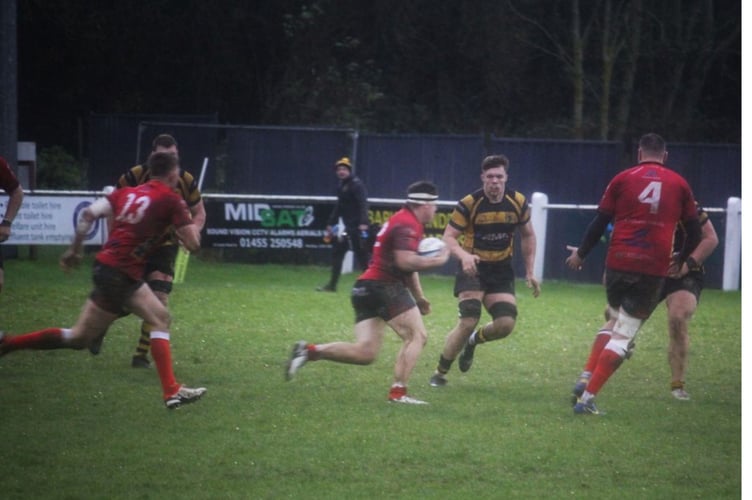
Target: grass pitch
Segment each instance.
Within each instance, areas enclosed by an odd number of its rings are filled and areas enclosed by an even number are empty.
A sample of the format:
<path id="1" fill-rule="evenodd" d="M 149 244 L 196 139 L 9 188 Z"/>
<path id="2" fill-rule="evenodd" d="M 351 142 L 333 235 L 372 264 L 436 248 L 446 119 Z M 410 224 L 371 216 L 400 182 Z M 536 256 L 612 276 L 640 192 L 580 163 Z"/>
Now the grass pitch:
<path id="1" fill-rule="evenodd" d="M 314 288 L 328 279 L 327 268 L 224 264 L 192 258 L 184 284 L 176 286 L 171 297 L 173 354 L 177 378 L 188 385 L 206 385 L 208 393 L 200 402 L 170 413 L 163 406 L 155 370 L 131 369 L 129 360 L 137 342 L 139 322 L 131 316 L 112 326 L 99 356 L 69 350 L 17 352 L 0 359 L 2 498 L 327 498 L 739 498 L 741 494 L 741 294 L 707 289 L 690 328 L 692 338 L 688 384 L 692 401 L 680 402 L 670 396 L 665 309 L 662 304 L 640 333 L 636 353 L 606 385 L 597 399 L 605 417 L 573 416 L 568 396 L 602 318 L 604 294 L 600 286 L 545 281 L 541 296 L 534 300 L 521 282 L 518 286 L 519 317 L 516 330 L 508 339 L 478 347 L 472 371 L 462 375 L 454 365 L 448 387 L 437 389 L 427 383 L 457 311 L 450 277 L 424 275 L 422 283 L 435 312 L 425 318 L 430 338 L 411 380 L 410 394 L 430 402 L 427 406 L 392 405 L 386 399 L 399 340 L 390 332 L 377 362 L 366 367 L 320 362 L 306 364 L 290 383 L 283 380 L 283 368 L 292 343 L 300 339 L 318 342 L 352 339 L 353 316 L 347 291 L 355 276 L 344 275 L 338 294 L 316 293 Z M 72 324 L 90 288 L 90 258 L 77 273 L 66 275 L 57 269 L 56 253 L 44 251 L 38 260 L 6 260 L 6 288 L 0 296 L 1 328 L 13 333 Z"/>

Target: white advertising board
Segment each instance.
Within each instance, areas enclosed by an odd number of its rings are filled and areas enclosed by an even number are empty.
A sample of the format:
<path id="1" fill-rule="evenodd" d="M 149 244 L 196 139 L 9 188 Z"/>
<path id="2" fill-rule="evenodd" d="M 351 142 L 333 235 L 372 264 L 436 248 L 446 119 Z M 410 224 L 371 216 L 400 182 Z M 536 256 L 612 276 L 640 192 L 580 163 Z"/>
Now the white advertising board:
<path id="1" fill-rule="evenodd" d="M 12 225 L 10 238 L 4 243 L 11 245 L 67 245 L 72 241 L 79 213 L 87 206 L 98 198 L 94 196 L 39 196 L 31 194 L 25 194 L 21 207 Z M 94 225 L 85 240 L 85 245 L 102 245 L 106 239 L 106 222 L 100 218 Z M 0 201 L 0 213 L 4 213 L 7 200 L 4 196 Z"/>

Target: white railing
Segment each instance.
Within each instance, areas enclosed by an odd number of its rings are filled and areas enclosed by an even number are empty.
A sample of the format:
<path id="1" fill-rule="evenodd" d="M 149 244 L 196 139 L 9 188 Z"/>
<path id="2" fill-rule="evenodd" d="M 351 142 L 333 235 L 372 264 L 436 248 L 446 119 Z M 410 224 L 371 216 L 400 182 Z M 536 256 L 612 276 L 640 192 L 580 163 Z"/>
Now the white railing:
<path id="1" fill-rule="evenodd" d="M 15 227 L 8 244 L 60 244 L 69 241 L 73 233 L 72 215 L 79 203 L 89 201 L 104 194 L 104 191 L 66 190 L 33 190 L 25 192 L 22 218 L 18 218 L 19 224 L 27 218 L 29 222 L 40 220 L 53 221 L 42 236 L 34 234 L 20 239 L 21 225 Z M 739 290 L 741 270 L 741 198 L 732 197 L 728 199 L 726 208 L 703 207 L 707 213 L 726 213 L 726 227 L 723 254 L 723 290 Z M 534 276 L 542 282 L 547 242 L 546 234 L 548 210 L 595 210 L 598 206 L 589 204 L 550 204 L 546 194 L 537 192 L 531 196 L 531 218 L 537 238 L 536 256 L 534 264 Z M 328 202 L 337 200 L 332 196 L 252 195 L 206 193 L 202 195 L 208 199 L 253 199 Z M 68 203 L 63 207 L 47 207 L 43 202 L 41 207 L 34 207 L 31 201 L 39 198 L 46 200 L 48 196 L 56 196 Z M 369 198 L 369 202 L 399 205 L 405 202 L 401 199 Z M 438 201 L 442 207 L 450 207 L 455 205 L 456 201 Z M 90 244 L 101 244 L 101 237 L 91 239 Z M 351 260 L 346 262 L 349 272 L 351 265 Z M 0 208 L 3 208 L 3 200 L 0 200 Z"/>
<path id="2" fill-rule="evenodd" d="M 733 197 L 728 199 L 726 208 L 703 208 L 707 213 L 726 213 L 726 229 L 724 243 L 723 278 L 722 289 L 726 291 L 739 290 L 741 267 L 741 198 Z M 537 244 L 534 268 L 534 275 L 540 282 L 543 278 L 546 246 L 547 215 L 549 210 L 595 210 L 598 205 L 564 204 L 549 204 L 547 194 L 536 192 L 531 199 L 531 219 L 536 235 Z"/>

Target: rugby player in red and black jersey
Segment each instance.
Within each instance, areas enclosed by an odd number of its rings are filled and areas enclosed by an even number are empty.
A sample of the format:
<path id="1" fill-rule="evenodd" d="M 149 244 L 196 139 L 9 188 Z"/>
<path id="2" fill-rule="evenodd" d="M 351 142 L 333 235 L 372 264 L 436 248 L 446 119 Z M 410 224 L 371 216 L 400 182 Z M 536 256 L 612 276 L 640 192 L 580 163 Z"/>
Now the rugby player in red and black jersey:
<path id="1" fill-rule="evenodd" d="M 534 230 L 530 221 L 530 209 L 524 194 L 507 187 L 509 160 L 505 155 L 493 155 L 484 159 L 481 165 L 482 188 L 462 198 L 457 204 L 445 229 L 443 239 L 460 265 L 455 280 L 454 295 L 458 298 L 459 320 L 448 335 L 436 369 L 428 383 L 435 388 L 447 385 L 446 375 L 458 353 L 460 371 L 467 372 L 472 365 L 476 346 L 486 342 L 505 338 L 514 330 L 517 314 L 514 277 L 512 262 L 515 232 L 519 232 L 521 239 L 521 249 L 526 271 L 526 284 L 533 292 L 534 298 L 539 296 L 540 286 L 533 274 L 536 242 Z M 484 307 L 491 316 L 492 321 L 476 329 Z"/>
<path id="2" fill-rule="evenodd" d="M 670 389 L 672 396 L 679 400 L 689 400 L 690 396 L 685 389 L 685 378 L 687 370 L 689 346 L 688 324 L 697 308 L 704 285 L 705 268 L 697 262 L 704 262 L 712 253 L 717 246 L 719 241 L 713 225 L 704 209 L 698 205 L 698 216 L 701 227 L 701 241 L 685 261 L 686 268 L 679 271 L 679 275 L 674 277 L 670 275 L 665 280 L 661 294 L 661 300 L 666 300 L 669 342 L 667 352 L 671 375 Z M 573 405 L 584 390 L 596 366 L 601 352 L 610 338 L 617 318 L 611 318 L 608 306 L 605 313 L 606 321 L 596 335 L 590 355 L 573 389 Z M 682 224 L 676 227 L 674 242 L 674 256 L 677 260 L 686 242 L 686 232 Z M 630 357 L 635 345 L 633 340 L 626 357 Z"/>
<path id="3" fill-rule="evenodd" d="M 356 317 L 354 330 L 356 341 L 315 344 L 300 340 L 294 345 L 287 366 L 285 377 L 289 380 L 306 361 L 327 360 L 343 363 L 366 365 L 374 361 L 383 343 L 386 324 L 402 339 L 403 344 L 397 355 L 394 371 L 394 380 L 389 392 L 388 400 L 395 403 L 422 404 L 426 402 L 406 395 L 409 378 L 427 339 L 427 333 L 421 316 L 430 313 L 430 302 L 425 298 L 420 283 L 418 272 L 445 264 L 450 254 L 445 245 L 436 256 L 422 256 L 416 251 L 424 233 L 424 225 L 432 220 L 436 211 L 437 187 L 429 181 L 419 181 L 408 186 L 406 204 L 383 225 L 374 245 L 373 256 L 367 270 L 359 276 L 351 291 L 351 301 Z"/>
<path id="4" fill-rule="evenodd" d="M 619 367 L 627 355 L 642 324 L 652 313 L 659 302 L 665 279 L 670 274 L 677 277 L 687 272 L 688 259 L 700 240 L 701 232 L 696 203 L 691 189 L 683 177 L 664 166 L 667 155 L 665 140 L 657 134 L 651 133 L 640 138 L 638 153 L 638 165 L 617 174 L 610 182 L 599 204 L 597 214 L 589 226 L 579 247 L 573 247 L 566 263 L 571 269 L 579 270 L 590 250 L 596 245 L 608 224 L 614 223 L 606 260 L 605 282 L 609 317 L 615 320 L 611 335 L 599 335 L 591 348 L 591 358 L 597 359 L 592 374 L 583 374 L 575 388 L 575 392 L 582 390 L 573 407 L 576 414 L 600 414 L 593 400 L 602 387 Z M 672 262 L 674 233 L 679 222 L 686 229 L 687 241 L 676 263 Z"/>
<path id="5" fill-rule="evenodd" d="M 10 237 L 12 224 L 21 206 L 24 195 L 23 190 L 17 178 L 4 158 L 0 156 L 0 187 L 5 191 L 8 196 L 4 214 L 0 223 L 0 243 L 4 242 Z M 4 284 L 4 270 L 2 252 L 0 252 L 0 290 L 1 292 Z"/>
<path id="6" fill-rule="evenodd" d="M 149 286 L 164 305 L 168 306 L 168 299 L 172 289 L 174 276 L 174 266 L 179 246 L 177 241 L 172 233 L 172 229 L 167 229 L 168 237 L 164 238 L 162 244 L 149 257 L 146 264 L 144 278 Z M 196 178 L 189 172 L 180 167 L 177 184 L 174 189 L 187 204 L 191 214 L 193 222 L 200 232 L 205 224 L 206 212 Z M 142 322 L 140 336 L 131 364 L 135 368 L 148 368 L 150 364 L 148 357 L 150 345 L 150 334 L 154 326 L 147 322 Z M 120 177 L 117 184 L 117 188 L 134 187 L 149 182 L 153 175 L 147 165 L 136 165 Z M 152 142 L 152 152 L 172 153 L 179 158 L 178 144 L 174 137 L 168 134 L 159 134 Z M 102 339 L 96 339 L 89 348 L 93 354 L 99 354 Z"/>
<path id="7" fill-rule="evenodd" d="M 113 226 L 106 243 L 96 255 L 93 270 L 94 287 L 76 323 L 71 328 L 48 328 L 22 335 L 11 336 L 0 334 L 0 356 L 21 349 L 55 349 L 62 348 L 83 349 L 94 339 L 105 335 L 108 327 L 118 318 L 132 312 L 153 326 L 151 333 L 152 352 L 162 386 L 164 403 L 169 410 L 194 401 L 203 395 L 206 389 L 185 387 L 177 382 L 173 372 L 169 334 L 170 315 L 168 310 L 144 281 L 144 268 L 152 252 L 162 244 L 167 228 L 173 227 L 177 238 L 190 252 L 200 249 L 200 234 L 190 215 L 187 205 L 173 190 L 178 180 L 179 171 L 176 156 L 169 153 L 153 153 L 148 162 L 153 176 L 150 181 L 137 187 L 116 190 L 104 198 L 99 199 L 83 210 L 72 244 L 63 254 L 60 261 L 61 267 L 66 271 L 81 263 L 84 238 L 96 219 L 112 216 Z"/>

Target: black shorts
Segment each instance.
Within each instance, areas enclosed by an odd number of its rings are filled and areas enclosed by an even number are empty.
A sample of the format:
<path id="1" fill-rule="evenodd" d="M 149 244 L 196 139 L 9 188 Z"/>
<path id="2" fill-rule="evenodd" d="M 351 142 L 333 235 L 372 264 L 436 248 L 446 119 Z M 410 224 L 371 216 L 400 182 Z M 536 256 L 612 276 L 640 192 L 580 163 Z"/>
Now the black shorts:
<path id="1" fill-rule="evenodd" d="M 369 280 L 357 280 L 353 286 L 351 293 L 351 303 L 355 313 L 355 322 L 357 323 L 370 318 L 379 317 L 386 321 L 390 320 L 400 314 L 416 306 L 413 296 L 403 283 L 397 282 L 388 282 Z"/>
<path id="2" fill-rule="evenodd" d="M 610 307 L 617 310 L 621 307 L 631 316 L 641 319 L 647 319 L 659 303 L 664 281 L 663 277 L 606 269 L 605 280 L 607 300 Z"/>
<path id="3" fill-rule="evenodd" d="M 124 273 L 116 268 L 101 263 L 95 260 L 93 268 L 93 281 L 94 287 L 89 296 L 90 299 L 99 307 L 109 312 L 123 316 L 129 314 L 125 307 L 128 300 L 133 294 L 144 282 L 140 280 L 134 280 Z"/>
<path id="4" fill-rule="evenodd" d="M 153 272 L 157 271 L 170 276 L 174 278 L 174 266 L 179 246 L 175 244 L 170 245 L 163 245 L 159 247 L 151 254 L 147 258 L 144 277 L 146 277 Z"/>
<path id="5" fill-rule="evenodd" d="M 660 300 L 664 300 L 669 295 L 675 292 L 683 290 L 693 293 L 699 305 L 700 296 L 701 292 L 704 287 L 704 276 L 703 272 L 693 271 L 683 277 L 678 279 L 670 278 L 666 279 L 661 293 Z"/>
<path id="6" fill-rule="evenodd" d="M 454 293 L 455 297 L 459 296 L 460 292 L 469 291 L 481 291 L 485 294 L 500 293 L 506 293 L 514 295 L 515 291 L 515 278 L 510 259 L 500 262 L 479 262 L 477 265 L 478 272 L 476 276 L 470 276 L 463 272 L 461 268 L 461 263 L 455 278 Z"/>

